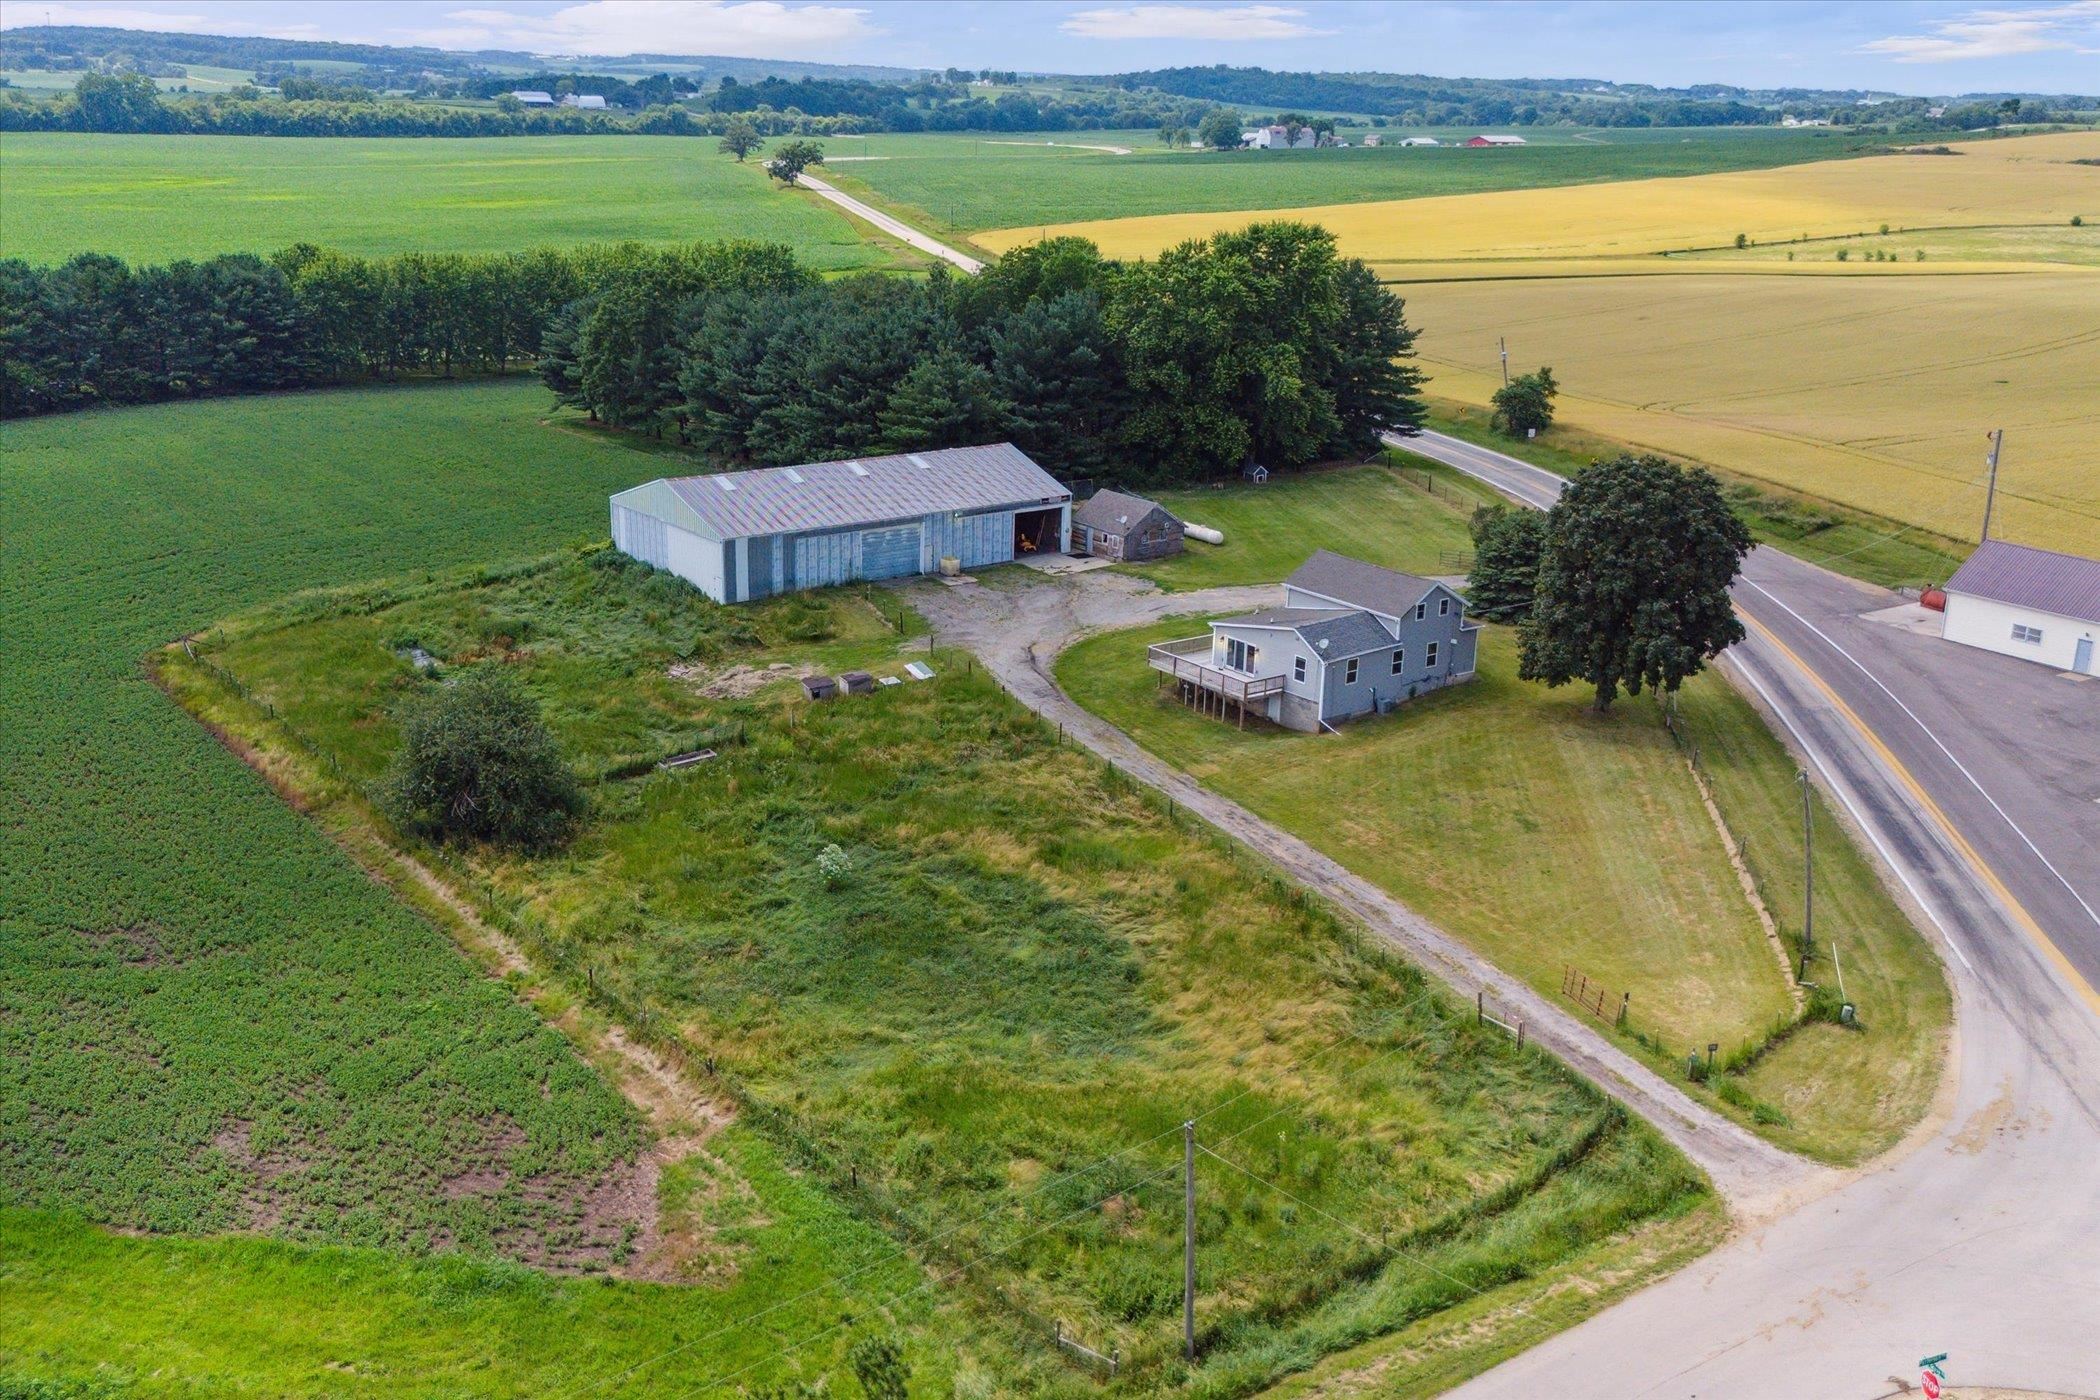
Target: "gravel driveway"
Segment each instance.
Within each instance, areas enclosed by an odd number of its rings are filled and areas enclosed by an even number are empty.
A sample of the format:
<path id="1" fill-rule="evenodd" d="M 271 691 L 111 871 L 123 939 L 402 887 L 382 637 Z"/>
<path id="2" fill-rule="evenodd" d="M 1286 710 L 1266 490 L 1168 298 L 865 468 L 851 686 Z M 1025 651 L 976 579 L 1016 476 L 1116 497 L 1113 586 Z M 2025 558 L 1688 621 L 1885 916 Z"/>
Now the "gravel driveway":
<path id="1" fill-rule="evenodd" d="M 1294 836 L 1147 753 L 1124 732 L 1070 701 L 1054 680 L 1054 659 L 1067 645 L 1092 632 L 1138 626 L 1176 615 L 1213 615 L 1279 604 L 1282 588 L 1275 584 L 1168 593 L 1129 575 L 1103 570 L 1062 577 L 1033 576 L 994 587 L 915 581 L 903 589 L 946 646 L 967 647 L 1016 698 L 1120 770 L 1149 785 L 1257 852 L 1350 914 L 1468 1000 L 1481 990 L 1525 1024 L 1526 1034 L 1644 1117 L 1707 1172 L 1738 1218 L 1756 1221 L 1837 1186 L 1842 1175 L 1786 1153 L 1690 1098 L 1570 1014 L 1495 967 L 1451 935 Z"/>

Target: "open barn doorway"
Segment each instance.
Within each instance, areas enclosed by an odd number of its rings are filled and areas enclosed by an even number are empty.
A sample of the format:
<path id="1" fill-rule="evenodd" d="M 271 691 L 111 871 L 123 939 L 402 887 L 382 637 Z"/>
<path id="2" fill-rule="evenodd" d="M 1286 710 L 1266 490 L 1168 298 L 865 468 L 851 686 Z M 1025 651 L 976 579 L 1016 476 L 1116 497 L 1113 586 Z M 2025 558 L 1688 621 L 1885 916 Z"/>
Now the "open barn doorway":
<path id="1" fill-rule="evenodd" d="M 1059 549 L 1061 510 L 1056 508 L 1018 511 L 1014 515 L 1014 554 L 1017 559 L 1039 554 L 1055 553 Z"/>

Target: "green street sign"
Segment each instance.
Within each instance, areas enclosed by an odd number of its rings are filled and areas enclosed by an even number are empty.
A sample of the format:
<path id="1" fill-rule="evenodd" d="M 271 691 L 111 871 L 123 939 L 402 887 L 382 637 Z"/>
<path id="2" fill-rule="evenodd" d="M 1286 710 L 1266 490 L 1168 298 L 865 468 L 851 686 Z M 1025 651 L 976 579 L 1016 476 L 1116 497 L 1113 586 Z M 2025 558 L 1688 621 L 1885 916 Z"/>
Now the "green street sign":
<path id="1" fill-rule="evenodd" d="M 1944 1373 L 1941 1369 L 1940 1363 L 1945 1362 L 1948 1358 L 1948 1353 L 1943 1352 L 1921 1359 L 1918 1364 L 1922 1370 L 1929 1371 L 1941 1379 L 1945 1379 Z"/>

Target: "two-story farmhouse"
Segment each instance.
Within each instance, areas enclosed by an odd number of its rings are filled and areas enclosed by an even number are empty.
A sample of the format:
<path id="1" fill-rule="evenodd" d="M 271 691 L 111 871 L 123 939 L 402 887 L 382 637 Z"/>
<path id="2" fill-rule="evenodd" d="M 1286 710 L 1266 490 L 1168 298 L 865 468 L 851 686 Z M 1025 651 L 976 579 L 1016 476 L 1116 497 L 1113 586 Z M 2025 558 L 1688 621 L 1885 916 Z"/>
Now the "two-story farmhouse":
<path id="1" fill-rule="evenodd" d="M 1464 599 L 1447 585 L 1320 550 L 1285 581 L 1283 606 L 1210 623 L 1210 634 L 1150 647 L 1149 663 L 1177 684 L 1184 699 L 1242 723 L 1249 714 L 1310 733 L 1359 716 L 1380 712 L 1430 689 L 1470 678 L 1475 670 L 1478 625 L 1466 623 Z"/>

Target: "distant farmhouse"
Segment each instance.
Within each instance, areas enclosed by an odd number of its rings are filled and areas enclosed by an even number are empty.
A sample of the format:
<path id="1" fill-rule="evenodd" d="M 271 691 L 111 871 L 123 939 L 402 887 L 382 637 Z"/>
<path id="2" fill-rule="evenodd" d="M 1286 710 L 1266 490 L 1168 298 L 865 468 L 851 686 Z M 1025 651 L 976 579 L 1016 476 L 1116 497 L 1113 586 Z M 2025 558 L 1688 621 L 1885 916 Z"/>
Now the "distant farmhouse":
<path id="1" fill-rule="evenodd" d="M 1072 551 L 1122 561 L 1143 561 L 1180 553 L 1183 548 L 1184 524 L 1156 502 L 1114 491 L 1102 491 L 1072 511 Z"/>
<path id="2" fill-rule="evenodd" d="M 1284 582 L 1284 606 L 1210 623 L 1210 634 L 1149 647 L 1148 663 L 1174 683 L 1185 701 L 1243 724 L 1250 714 L 1298 731 L 1315 732 L 1349 719 L 1386 710 L 1425 691 L 1471 678 L 1475 671 L 1478 625 L 1465 622 L 1465 600 L 1447 585 L 1320 550 Z"/>
<path id="3" fill-rule="evenodd" d="M 610 501 L 613 542 L 623 553 L 684 578 L 719 603 L 739 602 L 832 584 L 933 573 L 950 556 L 966 569 L 1067 550 L 1071 527 L 1070 493 L 1014 445 L 999 444 L 658 480 L 615 494 Z"/>
<path id="4" fill-rule="evenodd" d="M 551 93 L 538 90 L 517 90 L 508 94 L 522 104 L 528 106 L 555 106 L 555 100 Z"/>
<path id="5" fill-rule="evenodd" d="M 1255 149 L 1312 149 L 1317 143 L 1317 135 L 1308 127 L 1299 129 L 1296 140 L 1292 140 L 1289 129 L 1281 124 L 1248 130 L 1242 133 L 1242 146 Z"/>
<path id="6" fill-rule="evenodd" d="M 1383 145 L 1383 136 L 1375 131 L 1364 135 L 1362 143 L 1365 148 L 1377 148 Z"/>
<path id="7" fill-rule="evenodd" d="M 1528 144 L 1525 138 L 1513 135 L 1482 134 L 1474 136 L 1462 144 L 1469 148 L 1490 148 L 1521 147 Z"/>
<path id="8" fill-rule="evenodd" d="M 1993 540 L 1983 543 L 1945 584 L 1944 636 L 1950 640 L 2083 675 L 2100 675 L 2100 561 Z"/>

